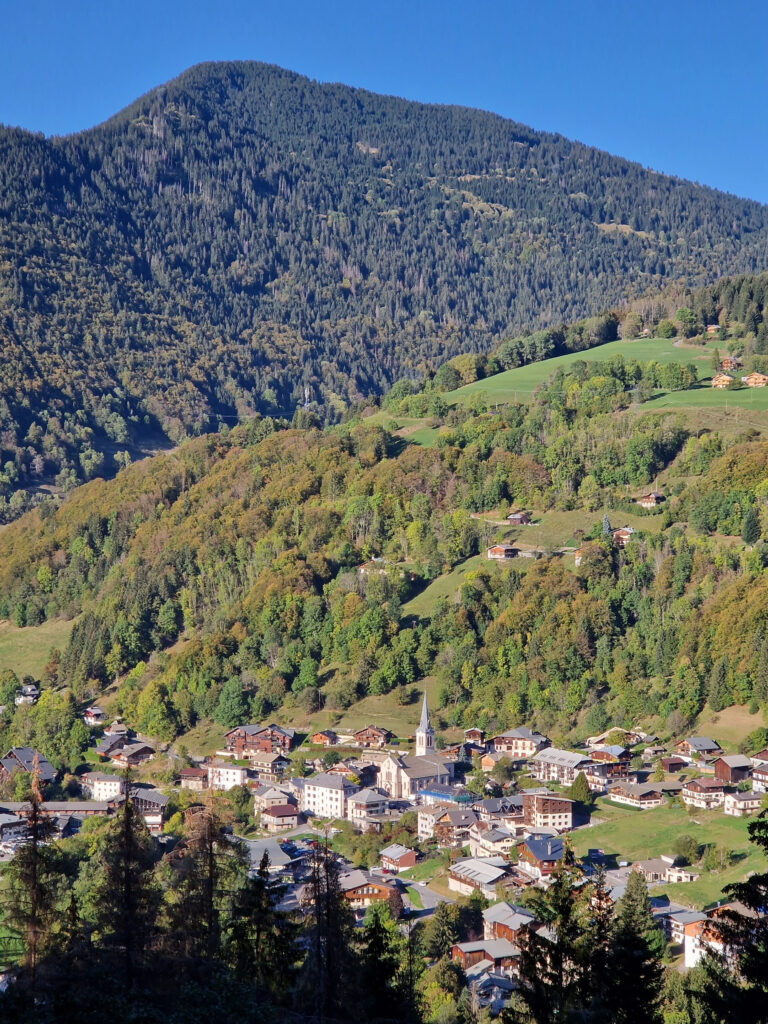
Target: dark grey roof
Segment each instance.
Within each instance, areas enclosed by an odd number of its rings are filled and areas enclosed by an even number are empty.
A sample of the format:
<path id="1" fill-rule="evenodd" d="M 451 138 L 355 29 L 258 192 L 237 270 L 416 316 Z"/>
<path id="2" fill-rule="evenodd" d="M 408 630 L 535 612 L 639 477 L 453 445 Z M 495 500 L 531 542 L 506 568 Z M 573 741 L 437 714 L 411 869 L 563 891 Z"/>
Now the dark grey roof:
<path id="1" fill-rule="evenodd" d="M 56 771 L 44 756 L 32 748 L 28 747 L 13 747 L 2 760 L 3 765 L 10 774 L 15 769 L 20 768 L 32 775 L 35 770 L 35 759 L 37 759 L 40 780 L 45 783 L 54 779 L 56 775 Z"/>
<path id="2" fill-rule="evenodd" d="M 547 861 L 556 861 L 562 859 L 564 852 L 564 843 L 561 838 L 553 837 L 554 838 L 538 839 L 530 838 L 525 841 L 523 845 L 527 848 L 535 859 L 540 862 Z"/>

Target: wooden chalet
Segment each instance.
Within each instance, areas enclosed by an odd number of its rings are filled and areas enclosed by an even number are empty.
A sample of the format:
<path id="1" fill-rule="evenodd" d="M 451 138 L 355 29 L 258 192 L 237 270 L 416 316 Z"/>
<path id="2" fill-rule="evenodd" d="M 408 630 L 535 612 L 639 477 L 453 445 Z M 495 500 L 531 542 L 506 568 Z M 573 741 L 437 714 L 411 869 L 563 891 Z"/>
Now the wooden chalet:
<path id="1" fill-rule="evenodd" d="M 631 540 L 636 531 L 632 527 L 626 526 L 612 531 L 612 539 L 615 546 L 624 549 Z"/>
<path id="2" fill-rule="evenodd" d="M 531 522 L 531 515 L 526 511 L 515 511 L 509 513 L 506 518 L 506 520 L 509 524 L 514 526 L 529 525 Z"/>
<path id="3" fill-rule="evenodd" d="M 353 736 L 355 744 L 360 747 L 369 748 L 382 748 L 392 739 L 392 734 L 389 730 L 373 725 L 366 725 L 368 726 L 354 732 Z"/>
<path id="4" fill-rule="evenodd" d="M 733 377 L 724 373 L 718 373 L 713 376 L 711 382 L 712 389 L 727 389 L 734 381 Z"/>
<path id="5" fill-rule="evenodd" d="M 743 377 L 742 376 L 742 381 L 748 388 L 760 388 L 765 387 L 768 383 L 768 377 L 764 374 L 755 371 Z"/>
<path id="6" fill-rule="evenodd" d="M 667 499 L 663 493 L 655 491 L 651 491 L 638 497 L 635 501 L 641 507 L 645 509 L 652 509 L 663 503 Z"/>
<path id="7" fill-rule="evenodd" d="M 735 784 L 750 777 L 753 767 L 751 759 L 742 755 L 722 755 L 714 761 L 714 778 L 727 784 Z"/>
<path id="8" fill-rule="evenodd" d="M 483 939 L 480 940 L 453 944 L 451 955 L 452 962 L 459 964 L 464 971 L 482 962 L 487 962 L 490 969 L 509 975 L 517 970 L 517 963 L 520 957 L 520 949 L 507 939 Z"/>
<path id="9" fill-rule="evenodd" d="M 510 544 L 495 544 L 488 548 L 486 554 L 487 558 L 491 560 L 509 560 L 517 557 L 518 553 L 518 549 L 514 546 Z"/>
<path id="10" fill-rule="evenodd" d="M 285 753 L 291 749 L 295 741 L 295 730 L 278 726 L 274 724 L 263 726 L 254 724 L 235 727 L 225 735 L 226 750 L 237 759 L 248 759 L 258 753 Z"/>
<path id="11" fill-rule="evenodd" d="M 338 736 L 333 730 L 322 730 L 312 734 L 310 737 L 310 743 L 313 745 L 329 747 L 336 745 L 338 742 Z"/>

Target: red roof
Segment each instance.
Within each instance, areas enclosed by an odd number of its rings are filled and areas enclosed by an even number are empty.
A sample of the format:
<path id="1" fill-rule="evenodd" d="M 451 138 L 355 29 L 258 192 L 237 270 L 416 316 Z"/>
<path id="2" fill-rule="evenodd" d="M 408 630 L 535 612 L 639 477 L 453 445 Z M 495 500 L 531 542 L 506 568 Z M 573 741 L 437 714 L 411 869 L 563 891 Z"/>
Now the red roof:
<path id="1" fill-rule="evenodd" d="M 262 814 L 274 817 L 286 817 L 295 816 L 298 812 L 298 808 L 294 805 L 285 804 L 281 805 L 275 805 L 265 809 Z"/>

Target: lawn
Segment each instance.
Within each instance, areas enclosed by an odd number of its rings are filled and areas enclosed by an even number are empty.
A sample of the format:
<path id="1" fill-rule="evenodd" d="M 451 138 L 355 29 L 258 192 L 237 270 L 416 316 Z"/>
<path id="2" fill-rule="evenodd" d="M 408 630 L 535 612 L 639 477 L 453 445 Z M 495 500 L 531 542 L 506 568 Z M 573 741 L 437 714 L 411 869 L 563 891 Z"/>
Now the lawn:
<path id="1" fill-rule="evenodd" d="M 534 391 L 560 367 L 566 368 L 578 361 L 605 361 L 617 355 L 643 362 L 652 361 L 696 364 L 700 377 L 707 377 L 710 371 L 711 349 L 687 347 L 676 347 L 671 339 L 639 339 L 632 341 L 615 341 L 584 351 L 555 357 L 503 372 L 467 385 L 445 396 L 450 404 L 464 403 L 479 393 L 485 393 L 490 403 L 521 402 L 528 401 Z M 768 408 L 768 395 L 766 403 L 762 408 Z"/>
<path id="2" fill-rule="evenodd" d="M 722 872 L 703 872 L 698 882 L 654 888 L 653 894 L 665 893 L 678 902 L 700 907 L 707 905 L 719 899 L 724 885 L 744 879 L 750 871 L 766 871 L 765 855 L 749 842 L 747 830 L 748 820 L 728 817 L 720 810 L 709 812 L 698 811 L 692 816 L 676 802 L 648 811 L 626 809 L 626 813 L 602 824 L 579 830 L 572 837 L 574 851 L 579 856 L 584 855 L 590 847 L 602 849 L 607 856 L 632 861 L 673 854 L 673 845 L 676 837 L 688 833 L 702 846 L 712 844 L 724 846 L 736 856 L 735 862 Z M 595 814 L 602 817 L 603 811 L 601 801 Z"/>
<path id="3" fill-rule="evenodd" d="M 409 880 L 417 882 L 432 879 L 437 873 L 448 865 L 450 859 L 447 851 L 433 856 L 429 857 L 419 862 L 412 868 L 410 868 L 400 873 L 400 877 Z"/>
<path id="4" fill-rule="evenodd" d="M 708 736 L 716 740 L 727 753 L 736 753 L 739 745 L 748 734 L 764 725 L 761 714 L 750 715 L 747 705 L 735 705 L 719 712 L 713 712 L 707 707 L 699 716 L 691 730 L 691 734 Z"/>
<path id="5" fill-rule="evenodd" d="M 53 619 L 39 626 L 19 628 L 6 621 L 0 621 L 0 671 L 11 669 L 20 677 L 28 675 L 39 678 L 53 648 L 63 649 L 66 645 L 76 620 Z"/>
<path id="6" fill-rule="evenodd" d="M 471 571 L 486 568 L 492 571 L 500 571 L 500 564 L 488 559 L 484 552 L 466 560 L 455 567 L 450 571 L 436 578 L 420 593 L 402 606 L 403 615 L 417 615 L 421 617 L 430 617 L 433 613 L 437 602 L 441 597 L 450 599 L 456 594 L 463 583 L 465 574 Z M 510 563 L 504 563 L 508 569 Z"/>

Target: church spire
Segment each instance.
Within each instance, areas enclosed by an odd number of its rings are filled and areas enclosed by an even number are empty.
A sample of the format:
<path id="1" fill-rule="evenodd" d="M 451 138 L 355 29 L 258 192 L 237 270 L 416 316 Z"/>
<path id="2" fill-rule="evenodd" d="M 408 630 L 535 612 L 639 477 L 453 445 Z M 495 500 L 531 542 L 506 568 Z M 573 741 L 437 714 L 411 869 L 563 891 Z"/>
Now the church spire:
<path id="1" fill-rule="evenodd" d="M 426 690 L 425 689 L 423 696 L 423 702 L 420 722 L 419 727 L 420 730 L 426 730 L 430 729 L 430 724 Z"/>
<path id="2" fill-rule="evenodd" d="M 434 731 L 430 723 L 426 691 L 424 693 L 420 723 L 415 735 L 417 756 L 424 756 L 433 752 L 434 748 Z"/>

